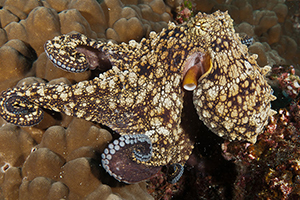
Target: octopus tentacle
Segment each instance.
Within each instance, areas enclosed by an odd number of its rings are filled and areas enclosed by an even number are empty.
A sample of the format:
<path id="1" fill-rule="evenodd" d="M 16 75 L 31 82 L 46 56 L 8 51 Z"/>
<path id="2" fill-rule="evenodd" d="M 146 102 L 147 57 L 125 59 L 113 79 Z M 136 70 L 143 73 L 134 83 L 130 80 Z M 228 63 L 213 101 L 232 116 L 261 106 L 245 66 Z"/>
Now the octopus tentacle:
<path id="1" fill-rule="evenodd" d="M 184 166 L 179 163 L 176 163 L 169 166 L 167 181 L 172 184 L 173 184 L 179 181 L 179 180 L 183 174 L 184 170 Z"/>
<path id="2" fill-rule="evenodd" d="M 63 36 L 57 37 L 52 40 L 47 41 L 44 46 L 45 51 L 48 57 L 55 65 L 56 66 L 64 70 L 73 72 L 77 73 L 82 72 L 88 69 L 90 65 L 85 58 L 85 57 L 82 53 L 75 51 L 76 46 L 81 46 L 88 45 L 89 41 L 86 40 L 87 38 L 78 34 L 74 35 L 68 36 Z M 65 44 L 69 44 L 70 45 L 65 45 Z M 68 56 L 65 55 L 67 54 Z"/>
<path id="3" fill-rule="evenodd" d="M 241 39 L 241 43 L 247 46 L 247 47 L 251 46 L 254 42 L 254 41 L 253 37 L 247 36 L 249 35 L 245 35 L 240 38 Z"/>
<path id="4" fill-rule="evenodd" d="M 38 124 L 42 117 L 42 111 L 38 106 L 48 109 L 64 113 L 70 116 L 76 116 L 76 117 L 98 122 L 107 125 L 111 124 L 115 117 L 111 117 L 116 110 L 109 109 L 107 105 L 110 101 L 118 99 L 118 96 L 114 95 L 116 93 L 109 92 L 107 87 L 104 86 L 109 84 L 102 81 L 103 89 L 96 89 L 95 86 L 98 82 L 98 78 L 94 79 L 94 80 L 83 82 L 70 86 L 63 83 L 57 85 L 53 85 L 41 83 L 36 83 L 29 86 L 23 86 L 2 94 L 1 105 L 1 115 L 6 119 L 10 119 L 19 125 L 24 125 L 23 123 L 19 123 L 19 116 L 22 121 L 22 114 L 26 114 L 26 116 L 33 116 L 31 117 L 25 117 L 27 126 Z M 90 116 L 95 116 L 94 118 L 90 118 Z M 34 118 L 40 119 L 38 121 Z"/>
<path id="5" fill-rule="evenodd" d="M 0 109 L 0 115 L 8 122 L 16 125 L 25 126 L 31 126 L 39 123 L 43 118 L 43 112 L 41 108 L 35 104 L 34 104 L 30 102 L 24 97 L 15 95 L 14 93 L 13 93 L 9 95 L 4 93 L 1 95 L 0 102 L 0 107 L 3 109 Z M 7 95 L 9 96 L 4 96 Z"/>
<path id="6" fill-rule="evenodd" d="M 70 72 L 78 73 L 86 71 L 88 69 L 95 69 L 101 65 L 102 68 L 107 69 L 111 68 L 111 64 L 107 56 L 104 52 L 99 49 L 95 48 L 96 42 L 95 40 L 90 39 L 83 35 L 79 34 L 75 34 L 71 35 L 65 35 L 56 37 L 52 40 L 47 41 L 44 46 L 45 51 L 48 57 L 57 67 Z"/>
<path id="7" fill-rule="evenodd" d="M 135 158 L 141 162 L 146 162 L 150 160 L 152 156 L 153 149 L 152 148 L 152 143 L 149 137 L 143 134 L 139 134 L 137 135 L 133 135 L 134 139 L 134 141 L 136 144 L 134 148 L 133 147 L 133 151 Z M 126 141 L 125 142 L 126 144 Z"/>
<path id="8" fill-rule="evenodd" d="M 142 164 L 149 160 L 152 156 L 152 145 L 149 137 L 143 134 L 138 134 L 134 135 L 124 135 L 110 143 L 107 147 L 102 154 L 102 165 L 105 170 L 112 176 L 121 181 L 128 183 L 134 183 L 146 179 L 150 176 L 154 175 L 160 170 L 161 166 L 152 166 Z M 137 160 L 141 163 L 136 162 Z"/>
<path id="9" fill-rule="evenodd" d="M 53 62 L 55 66 L 69 72 L 80 73 L 85 71 L 89 69 L 93 70 L 97 68 L 101 70 L 101 71 L 105 71 L 112 68 L 112 66 L 117 65 L 121 71 L 127 69 L 128 65 L 119 65 L 119 63 L 129 63 L 129 57 L 137 57 L 136 52 L 133 50 L 139 45 L 135 42 L 131 42 L 129 46 L 125 44 L 116 45 L 111 42 L 100 42 L 93 39 L 89 38 L 84 35 L 77 33 L 79 34 L 64 35 L 58 36 L 46 42 L 44 46 L 45 51 L 49 59 Z M 128 49 L 132 50 L 129 54 Z"/>

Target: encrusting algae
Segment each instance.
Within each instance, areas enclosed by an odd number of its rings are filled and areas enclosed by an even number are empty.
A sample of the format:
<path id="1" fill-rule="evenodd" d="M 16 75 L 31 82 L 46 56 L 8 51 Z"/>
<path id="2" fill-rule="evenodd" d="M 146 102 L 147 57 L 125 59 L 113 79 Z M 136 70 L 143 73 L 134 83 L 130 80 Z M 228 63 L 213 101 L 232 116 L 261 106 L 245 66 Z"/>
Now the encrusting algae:
<path id="1" fill-rule="evenodd" d="M 184 92 L 182 80 L 192 78 L 194 97 L 193 101 L 200 119 L 216 134 L 230 140 L 248 141 L 254 143 L 268 121 L 269 116 L 274 114 L 270 102 L 276 98 L 272 94 L 272 90 L 264 78 L 270 67 L 260 68 L 256 62 L 256 55 L 249 56 L 247 47 L 241 43 L 239 36 L 234 31 L 232 21 L 227 12 L 218 11 L 210 15 L 199 13 L 187 23 L 177 26 L 173 23 L 168 23 L 168 28 L 157 34 L 151 31 L 149 39 L 142 39 L 140 43 L 132 40 L 127 43 L 116 44 L 97 41 L 80 34 L 62 35 L 46 42 L 45 50 L 50 60 L 58 67 L 71 72 L 79 72 L 104 66 L 112 68 L 92 80 L 80 82 L 74 85 L 60 84 L 53 85 L 41 83 L 10 89 L 2 93 L 0 101 L 0 115 L 8 122 L 22 126 L 31 126 L 40 122 L 43 116 L 41 107 L 105 125 L 122 136 L 109 144 L 102 155 L 102 165 L 106 171 L 120 181 L 134 183 L 147 179 L 158 172 L 163 165 L 171 165 L 174 169 L 170 182 L 176 182 L 183 173 L 183 167 L 193 149 L 193 145 L 188 136 L 180 126 Z M 189 72 L 192 68 L 196 72 Z M 195 77 L 199 78 L 195 84 Z"/>

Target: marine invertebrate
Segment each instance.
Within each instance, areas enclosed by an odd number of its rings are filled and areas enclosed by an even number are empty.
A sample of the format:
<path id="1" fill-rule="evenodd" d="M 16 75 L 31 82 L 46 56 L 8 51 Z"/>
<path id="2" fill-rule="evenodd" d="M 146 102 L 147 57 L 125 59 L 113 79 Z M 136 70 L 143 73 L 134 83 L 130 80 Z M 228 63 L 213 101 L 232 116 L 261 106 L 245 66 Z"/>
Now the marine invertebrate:
<path id="1" fill-rule="evenodd" d="M 23 126 L 34 125 L 42 119 L 42 107 L 106 125 L 122 136 L 109 144 L 102 155 L 102 166 L 113 176 L 122 182 L 133 183 L 146 179 L 158 172 L 162 165 L 171 165 L 173 169 L 170 182 L 176 182 L 181 176 L 184 164 L 191 153 L 193 145 L 188 136 L 180 126 L 184 92 L 181 82 L 187 72 L 194 66 L 203 71 L 198 80 L 198 84 L 194 91 L 194 104 L 201 120 L 217 135 L 233 140 L 245 140 L 254 143 L 258 134 L 260 134 L 270 115 L 274 113 L 270 107 L 270 101 L 274 100 L 271 87 L 267 83 L 263 76 L 269 71 L 269 67 L 259 68 L 256 62 L 256 55 L 250 56 L 247 51 L 247 47 L 241 43 L 240 38 L 235 34 L 230 16 L 226 13 L 218 11 L 210 15 L 199 13 L 186 24 L 177 27 L 174 23 L 169 23 L 168 28 L 157 34 L 151 31 L 149 39 L 144 39 L 139 43 L 132 41 L 128 43 L 115 44 L 97 41 L 80 34 L 66 35 L 56 37 L 45 44 L 45 49 L 48 56 L 55 65 L 65 70 L 73 72 L 81 72 L 89 68 L 93 69 L 97 67 L 109 66 L 112 68 L 90 81 L 83 81 L 71 86 L 63 83 L 54 85 L 41 83 L 17 87 L 3 92 L 0 101 L 0 114 L 8 122 Z"/>

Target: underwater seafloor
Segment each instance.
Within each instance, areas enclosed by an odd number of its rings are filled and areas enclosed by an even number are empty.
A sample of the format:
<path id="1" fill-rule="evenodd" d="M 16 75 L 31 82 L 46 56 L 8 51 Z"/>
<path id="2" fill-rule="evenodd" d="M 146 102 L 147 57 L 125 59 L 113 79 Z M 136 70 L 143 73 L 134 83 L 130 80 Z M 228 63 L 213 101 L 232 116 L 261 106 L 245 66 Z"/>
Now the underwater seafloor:
<path id="1" fill-rule="evenodd" d="M 300 2 L 289 0 L 216 0 L 181 1 L 177 0 L 101 0 L 0 0 L 0 47 L 0 91 L 14 87 L 17 83 L 22 84 L 43 81 L 75 83 L 95 77 L 95 73 L 90 71 L 78 74 L 69 73 L 55 67 L 46 57 L 43 46 L 46 41 L 56 36 L 76 31 L 95 39 L 105 38 L 120 42 L 127 42 L 132 39 L 139 41 L 151 31 L 159 32 L 171 20 L 181 23 L 199 11 L 209 13 L 219 10 L 228 12 L 234 20 L 236 31 L 242 36 L 246 35 L 253 38 L 253 42 L 249 47 L 249 52 L 259 55 L 257 61 L 260 66 L 271 65 L 273 70 L 268 76 L 268 81 L 278 99 L 271 105 L 278 113 L 272 117 L 264 132 L 259 137 L 255 144 L 243 142 L 230 142 L 218 137 L 207 129 L 199 119 L 192 105 L 190 92 L 186 94 L 182 122 L 195 141 L 195 148 L 185 167 L 185 171 L 180 181 L 175 184 L 167 183 L 164 170 L 147 181 L 130 185 L 120 183 L 112 178 L 99 166 L 101 153 L 114 136 L 101 125 L 53 112 L 45 112 L 44 120 L 38 125 L 31 127 L 18 127 L 7 123 L 0 118 L 0 199 L 12 200 L 17 199 L 68 199 L 72 200 L 83 199 L 142 199 L 264 199 L 300 199 L 300 77 Z"/>

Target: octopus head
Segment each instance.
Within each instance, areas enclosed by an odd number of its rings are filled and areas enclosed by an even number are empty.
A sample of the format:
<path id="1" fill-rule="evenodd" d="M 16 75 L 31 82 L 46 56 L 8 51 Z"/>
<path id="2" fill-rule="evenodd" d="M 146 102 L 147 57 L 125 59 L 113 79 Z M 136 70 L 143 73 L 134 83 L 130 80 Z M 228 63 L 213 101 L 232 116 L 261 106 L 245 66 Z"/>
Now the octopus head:
<path id="1" fill-rule="evenodd" d="M 271 101 L 276 99 L 271 88 L 264 77 L 271 68 L 267 66 L 261 69 L 256 62 L 257 55 L 249 55 L 246 45 L 242 44 L 240 37 L 234 31 L 232 20 L 226 11 L 225 13 L 218 11 L 210 15 L 199 13 L 187 23 L 189 39 L 193 42 L 196 50 L 187 59 L 183 67 L 183 88 L 194 92 L 193 102 L 199 117 L 210 130 L 219 136 L 231 140 L 237 140 L 255 143 L 258 135 L 263 131 L 264 127 L 268 122 L 269 116 L 274 115 L 275 111 L 271 109 Z M 198 50 L 196 46 L 202 43 L 202 49 Z"/>
<path id="2" fill-rule="evenodd" d="M 227 35 L 225 33 L 233 32 L 234 31 L 233 26 L 233 21 L 227 11 L 224 13 L 220 11 L 218 11 L 210 15 L 203 13 L 199 13 L 187 23 L 187 25 L 189 32 L 189 36 L 196 41 L 200 39 L 203 40 L 200 42 L 209 42 L 205 44 L 204 45 L 209 46 L 213 40 L 217 40 L 217 38 L 223 35 Z"/>

